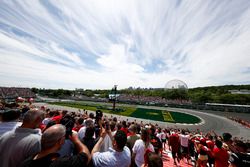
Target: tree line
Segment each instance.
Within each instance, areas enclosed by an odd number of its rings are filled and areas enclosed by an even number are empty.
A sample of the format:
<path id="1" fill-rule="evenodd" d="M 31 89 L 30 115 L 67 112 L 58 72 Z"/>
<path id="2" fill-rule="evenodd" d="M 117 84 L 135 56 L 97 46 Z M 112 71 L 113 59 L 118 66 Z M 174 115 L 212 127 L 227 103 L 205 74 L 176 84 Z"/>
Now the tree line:
<path id="1" fill-rule="evenodd" d="M 160 97 L 173 100 L 176 99 L 181 99 L 190 100 L 194 103 L 198 104 L 211 103 L 239 104 L 250 104 L 250 94 L 231 94 L 230 90 L 250 90 L 250 85 L 225 85 L 223 86 L 218 86 L 202 87 L 192 88 L 187 90 L 185 89 L 174 89 L 152 88 L 131 88 L 117 90 L 117 94 L 126 94 L 138 96 L 147 96 Z M 32 88 L 32 91 L 42 96 L 54 97 L 61 98 L 72 96 L 82 95 L 83 96 L 92 97 L 96 95 L 102 98 L 108 98 L 109 94 L 113 94 L 115 92 L 112 90 L 103 90 L 79 89 L 75 90 L 55 89 L 44 89 Z"/>

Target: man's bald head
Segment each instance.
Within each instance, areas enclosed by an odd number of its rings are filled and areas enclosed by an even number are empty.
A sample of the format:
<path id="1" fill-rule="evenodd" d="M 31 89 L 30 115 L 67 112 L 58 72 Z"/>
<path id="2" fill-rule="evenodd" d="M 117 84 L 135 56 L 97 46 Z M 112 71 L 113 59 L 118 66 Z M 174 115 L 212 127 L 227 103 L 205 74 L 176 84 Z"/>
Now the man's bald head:
<path id="1" fill-rule="evenodd" d="M 41 143 L 42 145 L 42 150 L 48 149 L 53 147 L 58 141 L 64 137 L 66 133 L 66 129 L 65 126 L 64 126 L 60 124 L 55 124 L 57 125 L 54 125 L 50 127 L 46 130 L 44 132 L 42 135 Z"/>
<path id="2" fill-rule="evenodd" d="M 44 113 L 42 111 L 38 110 L 31 110 L 27 111 L 24 115 L 23 122 L 26 123 L 30 123 L 28 124 L 33 123 L 37 120 L 37 118 L 43 119 L 44 117 Z"/>
<path id="3" fill-rule="evenodd" d="M 25 128 L 29 128 L 33 129 L 38 128 L 44 118 L 44 113 L 42 111 L 33 109 L 28 111 L 24 114 L 23 123 L 21 127 Z"/>

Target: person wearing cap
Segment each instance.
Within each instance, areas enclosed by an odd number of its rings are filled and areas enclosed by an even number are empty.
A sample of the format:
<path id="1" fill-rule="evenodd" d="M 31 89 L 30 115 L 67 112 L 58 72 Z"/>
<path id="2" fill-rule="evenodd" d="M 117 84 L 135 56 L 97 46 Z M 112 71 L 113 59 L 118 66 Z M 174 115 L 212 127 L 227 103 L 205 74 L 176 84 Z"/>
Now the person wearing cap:
<path id="1" fill-rule="evenodd" d="M 22 125 L 14 130 L 6 133 L 0 137 L 0 166 L 3 167 L 14 167 L 18 166 L 21 162 L 30 156 L 35 154 L 39 152 L 41 149 L 41 142 L 40 144 L 41 136 L 41 130 L 37 129 L 41 123 L 43 119 L 44 116 L 42 111 L 30 110 L 26 112 L 24 116 Z"/>

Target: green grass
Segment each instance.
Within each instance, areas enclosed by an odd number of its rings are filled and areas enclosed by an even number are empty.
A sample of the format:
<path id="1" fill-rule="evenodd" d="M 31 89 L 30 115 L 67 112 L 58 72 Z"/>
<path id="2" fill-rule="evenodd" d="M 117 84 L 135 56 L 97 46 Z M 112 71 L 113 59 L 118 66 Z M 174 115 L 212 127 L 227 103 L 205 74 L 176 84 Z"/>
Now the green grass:
<path id="1" fill-rule="evenodd" d="M 193 123 L 199 123 L 201 120 L 197 117 L 189 114 L 177 112 L 170 112 L 172 116 L 172 118 L 176 121 L 174 122 L 183 123 L 190 123 L 188 124 Z"/>
<path id="2" fill-rule="evenodd" d="M 90 110 L 95 111 L 99 109 L 100 110 L 104 112 L 104 113 L 108 113 L 120 115 L 127 116 L 131 115 L 136 109 L 132 107 L 126 107 L 120 106 L 116 109 L 118 109 L 118 111 L 113 111 L 111 105 L 104 105 L 91 103 L 91 104 L 83 102 L 52 102 L 48 103 L 51 104 L 70 107 L 81 109 Z"/>
<path id="3" fill-rule="evenodd" d="M 200 121 L 201 120 L 197 117 L 189 114 L 177 112 L 169 111 L 158 110 L 152 109 L 138 108 L 129 116 L 134 117 L 148 119 L 153 120 L 165 122 L 182 123 L 189 123 L 187 124 L 194 123 L 199 123 Z M 164 112 L 171 115 L 172 119 L 171 118 L 165 119 L 164 118 L 163 114 Z"/>
<path id="4" fill-rule="evenodd" d="M 133 117 L 137 118 L 141 118 L 151 120 L 166 122 L 179 123 L 188 123 L 186 124 L 195 123 L 199 123 L 201 120 L 197 117 L 189 114 L 178 112 L 168 111 L 153 109 L 139 108 L 124 106 L 117 106 L 118 111 L 113 111 L 112 108 L 112 104 L 100 104 L 96 103 L 80 102 L 52 102 L 49 104 L 71 107 L 81 109 L 90 110 L 95 111 L 99 109 L 106 113 Z"/>
<path id="5" fill-rule="evenodd" d="M 164 119 L 162 115 L 161 110 L 150 109 L 138 108 L 129 116 L 133 117 L 147 119 L 160 121 L 164 121 Z"/>

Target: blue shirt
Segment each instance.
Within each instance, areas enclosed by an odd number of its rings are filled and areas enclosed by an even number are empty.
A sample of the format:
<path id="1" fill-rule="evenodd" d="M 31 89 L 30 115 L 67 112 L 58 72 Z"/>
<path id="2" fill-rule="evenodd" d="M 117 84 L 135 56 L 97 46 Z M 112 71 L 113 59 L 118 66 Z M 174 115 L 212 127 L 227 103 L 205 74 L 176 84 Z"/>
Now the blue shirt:
<path id="1" fill-rule="evenodd" d="M 126 146 L 125 146 L 122 152 L 118 152 L 113 149 L 110 147 L 108 151 L 104 152 L 98 152 L 94 153 L 92 158 L 93 162 L 96 167 L 127 167 L 130 165 L 131 161 L 131 154 L 129 148 Z"/>

